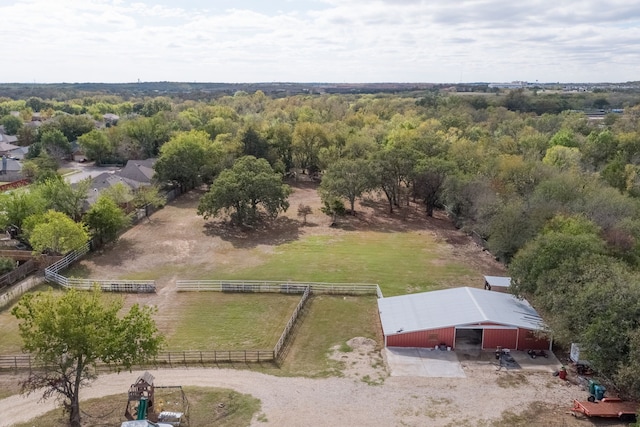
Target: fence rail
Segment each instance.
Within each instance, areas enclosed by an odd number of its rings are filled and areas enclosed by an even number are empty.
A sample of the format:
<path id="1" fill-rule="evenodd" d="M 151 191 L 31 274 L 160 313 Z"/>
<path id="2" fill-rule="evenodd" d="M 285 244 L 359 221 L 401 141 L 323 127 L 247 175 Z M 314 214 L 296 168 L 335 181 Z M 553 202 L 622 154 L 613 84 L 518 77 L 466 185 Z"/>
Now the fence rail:
<path id="1" fill-rule="evenodd" d="M 250 363 L 271 362 L 275 361 L 274 350 L 212 350 L 208 351 L 169 351 L 161 352 L 153 359 L 148 362 L 148 365 L 188 365 L 216 363 Z M 36 361 L 34 357 L 28 354 L 19 354 L 17 355 L 0 355 L 0 370 L 22 370 L 42 367 L 42 365 Z"/>
<path id="2" fill-rule="evenodd" d="M 79 248 L 71 252 L 64 257 L 58 261 L 52 264 L 45 269 L 45 278 L 47 278 L 47 273 L 50 272 L 57 273 L 67 268 L 74 262 L 89 252 L 90 248 L 89 241 L 86 244 Z"/>
<path id="3" fill-rule="evenodd" d="M 13 370 L 24 369 L 29 369 L 35 366 L 34 361 L 31 355 L 25 354 L 21 354 L 19 355 L 0 355 L 0 370 L 13 369 Z"/>
<path id="4" fill-rule="evenodd" d="M 182 364 L 186 365 L 193 364 L 240 362 L 245 363 L 268 362 L 274 360 L 274 350 L 212 350 L 210 351 L 174 351 L 160 352 L 157 356 L 151 363 L 156 364 L 169 364 L 167 365 Z"/>
<path id="5" fill-rule="evenodd" d="M 278 341 L 275 346 L 273 351 L 276 361 L 280 361 L 284 347 L 297 320 L 304 306 L 310 295 L 310 287 L 307 287 L 303 294 L 301 299 L 295 309 Z"/>
<path id="6" fill-rule="evenodd" d="M 89 252 L 91 244 L 87 243 L 79 249 L 73 251 L 58 261 L 45 268 L 44 274 L 45 280 L 56 283 L 66 288 L 73 288 L 83 290 L 90 290 L 97 284 L 103 291 L 112 292 L 143 293 L 154 293 L 156 289 L 155 281 L 151 280 L 123 280 L 101 279 L 86 279 L 68 278 L 58 273 L 67 268 L 74 262 Z"/>
<path id="7" fill-rule="evenodd" d="M 34 259 L 30 259 L 10 272 L 0 277 L 0 289 L 4 287 L 12 284 L 20 280 L 38 269 L 38 264 Z"/>
<path id="8" fill-rule="evenodd" d="M 383 296 L 378 284 L 345 283 L 305 282 L 265 281 L 232 280 L 176 280 L 176 286 L 178 291 L 205 291 L 247 293 L 296 293 L 303 294 L 308 287 L 312 293 L 336 294 L 346 295 L 376 295 L 380 298 Z"/>

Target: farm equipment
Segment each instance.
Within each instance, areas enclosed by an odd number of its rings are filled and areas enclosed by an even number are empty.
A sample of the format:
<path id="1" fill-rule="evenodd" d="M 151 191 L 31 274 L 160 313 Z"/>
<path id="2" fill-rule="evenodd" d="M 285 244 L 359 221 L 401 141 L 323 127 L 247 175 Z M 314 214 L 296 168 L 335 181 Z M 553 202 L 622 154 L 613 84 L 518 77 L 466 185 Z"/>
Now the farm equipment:
<path id="1" fill-rule="evenodd" d="M 606 388 L 598 383 L 597 381 L 593 380 L 589 380 L 588 385 L 589 394 L 588 401 L 591 402 L 600 401 L 604 399 L 605 391 L 606 393 Z"/>
<path id="2" fill-rule="evenodd" d="M 634 402 L 624 401 L 618 398 L 602 398 L 600 402 L 586 401 L 587 402 L 575 400 L 571 411 L 572 415 L 576 416 L 580 413 L 588 417 L 617 418 L 625 422 L 633 422 L 636 418 L 636 411 L 638 408 L 638 404 Z"/>
<path id="3" fill-rule="evenodd" d="M 548 354 L 543 350 L 528 350 L 527 353 L 532 359 L 535 359 L 537 357 L 541 357 L 548 358 Z"/>
<path id="4" fill-rule="evenodd" d="M 576 363 L 575 368 L 576 368 L 576 372 L 578 375 L 589 376 L 594 374 L 594 372 L 592 368 L 586 363 Z"/>

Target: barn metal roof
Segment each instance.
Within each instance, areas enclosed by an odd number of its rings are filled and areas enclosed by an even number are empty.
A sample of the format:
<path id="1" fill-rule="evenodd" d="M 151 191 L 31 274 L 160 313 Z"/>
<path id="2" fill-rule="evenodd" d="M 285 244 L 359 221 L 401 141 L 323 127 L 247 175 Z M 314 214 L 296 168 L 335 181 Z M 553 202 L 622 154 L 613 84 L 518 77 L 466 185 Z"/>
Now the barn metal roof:
<path id="1" fill-rule="evenodd" d="M 417 331 L 468 325 L 487 322 L 533 330 L 544 330 L 544 325 L 540 316 L 526 300 L 521 300 L 512 295 L 503 293 L 468 287 L 461 287 L 444 290 L 398 296 L 378 299 L 378 305 L 383 331 L 385 336 Z"/>
<path id="2" fill-rule="evenodd" d="M 491 286 L 502 287 L 509 287 L 511 283 L 511 278 L 509 277 L 493 276 L 484 276 L 485 281 Z"/>

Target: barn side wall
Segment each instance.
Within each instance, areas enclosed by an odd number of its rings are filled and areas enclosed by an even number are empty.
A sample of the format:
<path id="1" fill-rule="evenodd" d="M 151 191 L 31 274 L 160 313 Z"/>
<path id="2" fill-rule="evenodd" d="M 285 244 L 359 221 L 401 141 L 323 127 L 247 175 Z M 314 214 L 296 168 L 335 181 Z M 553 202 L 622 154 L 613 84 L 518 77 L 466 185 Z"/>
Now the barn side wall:
<path id="1" fill-rule="evenodd" d="M 527 350 L 531 349 L 536 350 L 548 350 L 550 347 L 550 339 L 547 337 L 542 337 L 536 334 L 535 331 L 531 331 L 526 329 L 519 329 L 519 335 L 518 350 Z"/>
<path id="2" fill-rule="evenodd" d="M 508 349 L 516 349 L 517 345 L 518 331 L 517 329 L 483 329 L 483 349 L 491 350 L 500 347 Z"/>
<path id="3" fill-rule="evenodd" d="M 432 348 L 443 343 L 444 344 L 452 348 L 454 344 L 455 328 L 449 328 L 437 329 L 431 330 L 419 331 L 402 334 L 387 336 L 386 341 L 386 345 L 389 347 L 419 347 Z"/>

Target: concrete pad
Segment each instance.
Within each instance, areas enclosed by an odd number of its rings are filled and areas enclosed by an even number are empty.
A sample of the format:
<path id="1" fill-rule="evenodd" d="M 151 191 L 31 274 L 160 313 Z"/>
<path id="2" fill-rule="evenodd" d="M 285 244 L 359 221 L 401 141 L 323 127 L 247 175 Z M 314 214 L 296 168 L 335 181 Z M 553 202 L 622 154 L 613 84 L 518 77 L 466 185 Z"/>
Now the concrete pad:
<path id="1" fill-rule="evenodd" d="M 539 356 L 534 359 L 530 357 L 526 351 L 511 351 L 511 355 L 517 362 L 520 366 L 522 370 L 533 371 L 537 371 L 556 372 L 562 367 L 561 363 L 551 351 L 546 351 L 547 358 Z"/>
<path id="2" fill-rule="evenodd" d="M 390 371 L 390 376 L 434 377 L 445 378 L 454 377 L 461 378 L 465 378 L 466 376 L 455 352 L 451 351 L 445 351 L 422 348 L 388 347 L 384 349 L 385 355 Z"/>

